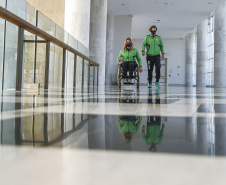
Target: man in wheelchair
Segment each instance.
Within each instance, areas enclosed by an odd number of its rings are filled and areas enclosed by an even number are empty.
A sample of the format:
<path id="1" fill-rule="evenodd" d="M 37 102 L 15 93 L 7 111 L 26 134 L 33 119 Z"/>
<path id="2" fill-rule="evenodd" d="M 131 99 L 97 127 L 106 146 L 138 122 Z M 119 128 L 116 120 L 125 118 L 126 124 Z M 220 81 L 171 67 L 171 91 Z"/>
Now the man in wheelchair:
<path id="1" fill-rule="evenodd" d="M 133 73 L 137 66 L 136 59 L 138 60 L 139 66 L 139 71 L 141 72 L 143 71 L 142 67 L 142 63 L 138 50 L 135 48 L 134 47 L 131 38 L 126 38 L 125 42 L 123 46 L 123 49 L 121 50 L 117 59 L 118 62 L 122 61 L 122 65 L 121 65 L 123 69 L 122 78 L 125 80 L 122 82 L 126 83 L 130 83 L 132 82 L 131 80 L 133 77 Z M 127 72 L 129 68 L 129 79 L 127 76 Z"/>

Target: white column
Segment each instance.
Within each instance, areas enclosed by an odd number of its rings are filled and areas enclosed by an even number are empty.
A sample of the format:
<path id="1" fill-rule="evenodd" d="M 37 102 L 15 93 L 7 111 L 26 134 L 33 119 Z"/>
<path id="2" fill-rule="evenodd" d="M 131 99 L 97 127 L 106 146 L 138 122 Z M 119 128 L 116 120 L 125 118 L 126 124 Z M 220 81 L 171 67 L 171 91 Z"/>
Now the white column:
<path id="1" fill-rule="evenodd" d="M 91 4 L 90 0 L 65 0 L 65 17 L 64 26 L 66 31 L 88 48 L 89 48 L 89 42 L 90 22 L 90 10 Z"/>
<path id="2" fill-rule="evenodd" d="M 215 14 L 215 22 L 214 41 L 214 86 L 217 87 L 226 87 L 226 42 L 226 1 L 216 9 Z"/>
<path id="3" fill-rule="evenodd" d="M 105 72 L 106 52 L 106 37 L 107 17 L 107 0 L 92 0 L 91 3 L 91 10 L 90 29 L 90 49 L 94 54 L 94 60 L 100 64 L 99 69 L 99 78 L 98 76 L 99 81 L 98 84 L 101 85 L 105 85 Z"/>
<path id="4" fill-rule="evenodd" d="M 114 15 L 112 15 L 108 14 L 107 19 L 107 30 L 106 51 L 106 62 L 107 64 L 105 70 L 105 85 L 112 85 L 112 68 L 116 61 L 117 60 L 114 60 L 113 52 L 114 46 Z"/>
<path id="5" fill-rule="evenodd" d="M 207 86 L 207 42 L 208 24 L 208 19 L 204 19 L 201 24 L 197 26 L 197 57 L 196 82 L 196 86 L 199 87 L 203 87 Z"/>
<path id="6" fill-rule="evenodd" d="M 186 86 L 192 87 L 194 85 L 193 78 L 194 73 L 193 66 L 196 61 L 196 55 L 195 36 L 197 36 L 193 33 L 191 33 L 187 35 L 186 40 L 186 78 L 185 76 L 186 80 Z"/>

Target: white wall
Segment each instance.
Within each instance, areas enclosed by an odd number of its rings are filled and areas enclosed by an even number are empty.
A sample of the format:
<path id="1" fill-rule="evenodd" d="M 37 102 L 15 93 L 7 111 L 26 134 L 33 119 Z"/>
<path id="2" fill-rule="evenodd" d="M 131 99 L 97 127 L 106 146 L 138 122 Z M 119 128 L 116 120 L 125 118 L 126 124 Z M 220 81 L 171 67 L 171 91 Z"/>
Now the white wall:
<path id="1" fill-rule="evenodd" d="M 165 48 L 165 58 L 167 58 L 167 63 L 168 61 L 167 67 L 168 79 L 168 85 L 172 84 L 183 85 L 185 84 L 185 67 L 186 59 L 185 55 L 186 45 L 186 40 L 184 39 L 163 39 L 163 43 Z M 141 79 L 140 83 L 143 84 L 143 83 L 147 84 L 147 79 L 148 75 L 147 68 L 146 57 L 143 57 L 141 54 L 143 40 L 139 39 L 134 39 L 133 41 L 135 48 L 137 48 L 141 56 L 142 61 L 143 65 L 143 73 L 141 73 Z"/>
<path id="2" fill-rule="evenodd" d="M 168 75 L 168 84 L 177 84 L 184 85 L 185 83 L 185 74 L 186 58 L 185 54 L 186 48 L 186 40 L 184 39 L 163 39 L 163 41 L 165 48 L 165 57 L 167 58 L 168 66 L 167 65 L 168 71 L 167 69 Z"/>
<path id="3" fill-rule="evenodd" d="M 121 49 L 123 48 L 123 43 L 124 45 L 125 40 L 127 37 L 131 37 L 132 18 L 132 16 L 122 16 L 116 15 L 114 18 L 114 45 L 113 56 L 115 61 L 115 65 L 112 65 L 112 83 L 116 83 L 117 79 L 117 68 L 119 63 L 117 62 L 117 58 Z M 108 61 L 106 61 L 106 65 L 108 65 Z"/>

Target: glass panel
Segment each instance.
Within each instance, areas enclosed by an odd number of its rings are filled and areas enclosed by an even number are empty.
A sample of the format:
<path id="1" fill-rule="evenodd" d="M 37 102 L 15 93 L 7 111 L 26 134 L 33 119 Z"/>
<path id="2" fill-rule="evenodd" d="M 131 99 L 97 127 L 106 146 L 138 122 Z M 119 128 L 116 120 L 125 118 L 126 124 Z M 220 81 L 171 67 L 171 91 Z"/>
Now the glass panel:
<path id="1" fill-rule="evenodd" d="M 55 46 L 54 44 L 50 44 L 50 54 L 49 69 L 49 83 L 48 81 L 49 85 L 49 88 L 53 88 L 54 86 L 54 71 L 55 55 Z"/>
<path id="2" fill-rule="evenodd" d="M 76 75 L 76 88 L 81 90 L 82 84 L 82 65 L 83 59 L 81 57 L 77 56 L 77 60 Z"/>
<path id="3" fill-rule="evenodd" d="M 40 141 L 38 142 L 43 141 L 44 141 L 44 115 L 38 115 L 40 116 L 35 116 L 34 123 L 34 132 L 35 130 L 34 134 L 34 138 L 35 142 Z"/>
<path id="4" fill-rule="evenodd" d="M 92 66 L 90 66 L 90 86 L 93 86 L 93 71 L 94 67 Z"/>
<path id="5" fill-rule="evenodd" d="M 61 135 L 61 114 L 48 114 L 48 141 L 51 141 L 57 138 Z"/>
<path id="6" fill-rule="evenodd" d="M 12 24 L 7 22 L 6 25 L 6 30 L 5 53 L 4 72 L 4 89 L 15 89 L 16 85 L 16 78 L 17 60 L 17 54 L 18 36 L 18 27 Z"/>
<path id="7" fill-rule="evenodd" d="M 85 60 L 84 61 L 84 90 L 87 91 L 88 89 L 87 90 L 88 86 L 88 77 L 89 73 L 88 75 L 89 71 L 89 62 Z"/>
<path id="8" fill-rule="evenodd" d="M 64 29 L 57 25 L 56 26 L 56 38 L 65 43 L 69 42 L 68 41 L 69 35 Z"/>
<path id="9" fill-rule="evenodd" d="M 25 40 L 33 40 L 34 42 L 35 38 L 35 35 L 25 30 Z"/>
<path id="10" fill-rule="evenodd" d="M 56 30 L 55 23 L 40 12 L 38 12 L 38 23 L 37 27 L 49 34 L 55 37 L 56 35 Z"/>
<path id="11" fill-rule="evenodd" d="M 34 68 L 35 52 L 35 43 L 25 43 L 25 52 L 24 69 L 24 88 L 26 88 L 26 85 L 29 84 L 34 83 Z"/>
<path id="12" fill-rule="evenodd" d="M 68 45 L 70 46 L 76 50 L 78 49 L 78 42 L 75 38 L 70 35 L 69 34 Z"/>
<path id="13" fill-rule="evenodd" d="M 46 44 L 44 43 L 37 43 L 37 47 L 36 62 L 35 79 L 35 83 L 37 84 L 39 83 L 41 87 L 44 87 L 45 77 L 45 68 L 46 52 Z"/>
<path id="14" fill-rule="evenodd" d="M 36 9 L 28 3 L 27 4 L 27 8 L 26 17 L 26 21 L 35 26 L 36 26 Z"/>
<path id="15" fill-rule="evenodd" d="M 5 30 L 4 32 L 5 28 L 5 21 L 2 19 L 0 19 L 0 74 L 3 74 L 3 60 L 4 44 L 4 36 Z M 2 89 L 2 75 L 0 75 L 0 92 Z M 2 2 L 1 1 L 1 6 L 4 6 Z"/>
<path id="16" fill-rule="evenodd" d="M 11 12 L 15 14 L 21 18 L 25 20 L 26 20 L 26 11 L 27 13 L 26 9 L 27 7 L 26 0 L 19 0 L 21 1 L 15 0 L 8 0 L 7 3 L 7 10 L 9 10 Z"/>
<path id="17" fill-rule="evenodd" d="M 70 52 L 67 52 L 67 56 L 66 69 L 66 84 L 67 88 L 66 86 L 67 91 L 71 92 L 72 90 L 73 92 L 73 85 L 74 69 L 74 54 Z"/>
<path id="18" fill-rule="evenodd" d="M 83 54 L 84 54 L 84 46 L 82 45 L 83 44 L 78 41 L 78 51 Z"/>
<path id="19" fill-rule="evenodd" d="M 54 70 L 54 88 L 61 88 L 62 86 L 62 72 L 63 56 L 63 49 L 57 46 L 55 46 L 55 55 Z"/>

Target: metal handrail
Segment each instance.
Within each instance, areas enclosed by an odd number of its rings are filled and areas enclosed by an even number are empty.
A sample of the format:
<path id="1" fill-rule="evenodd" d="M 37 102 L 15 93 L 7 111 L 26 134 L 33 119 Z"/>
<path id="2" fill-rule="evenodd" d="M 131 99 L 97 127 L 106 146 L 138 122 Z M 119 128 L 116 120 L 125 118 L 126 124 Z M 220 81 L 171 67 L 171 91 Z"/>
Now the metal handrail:
<path id="1" fill-rule="evenodd" d="M 11 12 L 0 6 L 0 17 L 9 22 L 20 27 L 22 27 L 27 31 L 42 38 L 47 41 L 49 41 L 54 44 L 73 53 L 78 56 L 88 61 L 92 65 L 99 66 L 99 63 L 96 62 L 91 59 L 63 42 L 47 33 L 19 17 Z"/>

